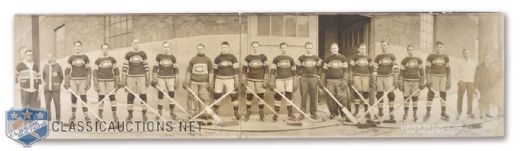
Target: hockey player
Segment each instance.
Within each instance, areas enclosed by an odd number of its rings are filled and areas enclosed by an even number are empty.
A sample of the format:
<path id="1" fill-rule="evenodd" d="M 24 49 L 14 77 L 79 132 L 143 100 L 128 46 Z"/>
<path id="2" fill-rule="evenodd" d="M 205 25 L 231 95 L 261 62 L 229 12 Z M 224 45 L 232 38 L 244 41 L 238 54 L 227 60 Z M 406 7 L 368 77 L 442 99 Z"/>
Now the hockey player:
<path id="1" fill-rule="evenodd" d="M 449 61 L 449 57 L 441 52 L 444 44 L 440 41 L 435 42 L 435 50 L 433 54 L 428 55 L 426 62 L 426 66 L 425 70 L 426 74 L 426 84 L 429 89 L 427 97 L 427 110 L 426 114 L 422 120 L 426 121 L 430 118 L 431 106 L 435 95 L 440 95 L 441 98 L 447 101 L 446 98 L 446 92 L 451 86 L 451 75 Z M 446 103 L 443 101 L 441 101 L 441 118 L 444 120 L 449 120 L 449 116 L 446 112 Z M 440 93 L 441 94 L 436 94 L 432 89 Z"/>
<path id="2" fill-rule="evenodd" d="M 388 42 L 384 41 L 381 41 L 382 54 L 377 55 L 374 61 L 374 69 L 377 73 L 375 84 L 377 92 L 376 95 L 376 100 L 380 100 L 387 91 L 391 91 L 387 93 L 389 110 L 390 114 L 394 109 L 394 105 L 395 95 L 392 89 L 396 86 L 398 78 L 398 74 L 399 70 L 396 60 L 396 58 L 393 54 L 388 52 Z M 383 118 L 384 101 L 380 101 L 378 104 L 378 116 Z M 395 121 L 395 117 L 392 113 L 390 116 L 390 121 Z"/>
<path id="3" fill-rule="evenodd" d="M 209 91 L 213 91 L 212 87 L 214 83 L 213 80 L 213 64 L 210 58 L 205 55 L 205 45 L 201 44 L 196 45 L 197 55 L 190 59 L 186 72 L 185 79 L 183 83 L 183 88 L 185 89 L 189 88 L 193 90 L 198 96 L 197 97 L 207 104 L 211 103 L 210 100 Z M 188 92 L 188 110 L 191 115 L 189 116 L 194 116 L 203 110 L 203 105 L 197 102 L 195 96 Z"/>
<path id="4" fill-rule="evenodd" d="M 246 97 L 247 101 L 246 104 L 246 108 L 245 121 L 248 121 L 251 114 L 251 109 L 252 103 L 254 96 L 252 93 L 256 93 L 261 99 L 264 99 L 264 94 L 266 91 L 267 83 L 269 79 L 269 68 L 267 56 L 263 54 L 258 52 L 259 51 L 260 43 L 257 41 L 253 41 L 251 44 L 252 50 L 251 48 L 252 53 L 245 57 L 242 71 L 245 76 L 243 84 L 252 89 L 254 92 L 247 91 Z M 262 101 L 258 101 L 258 105 L 260 120 L 264 122 L 264 105 Z"/>
<path id="5" fill-rule="evenodd" d="M 288 45 L 282 42 L 279 46 L 280 48 L 281 54 L 274 58 L 271 65 L 271 82 L 267 85 L 271 90 L 275 88 L 284 93 L 285 97 L 292 101 L 293 93 L 298 87 L 297 80 L 296 65 L 292 57 L 286 54 L 287 49 Z M 280 110 L 282 98 L 280 94 L 276 93 L 274 96 L 275 101 L 274 102 L 274 110 L 278 113 Z M 291 104 L 287 103 L 286 106 L 289 120 L 297 120 L 293 112 L 293 108 Z M 278 117 L 275 113 L 272 118 L 275 123 L 277 121 Z"/>
<path id="6" fill-rule="evenodd" d="M 105 43 L 101 47 L 103 56 L 95 60 L 95 66 L 93 72 L 95 90 L 98 94 L 98 101 L 102 101 L 105 97 L 109 97 L 111 108 L 112 114 L 114 118 L 114 121 L 118 121 L 118 118 L 116 114 L 116 100 L 115 93 L 109 94 L 114 90 L 120 88 L 120 77 L 119 79 L 120 72 L 118 68 L 116 59 L 108 54 L 109 45 Z M 100 103 L 98 107 L 98 115 L 102 120 L 103 107 L 103 103 Z"/>
<path id="7" fill-rule="evenodd" d="M 404 100 L 407 100 L 404 103 L 404 114 L 402 118 L 403 120 L 407 120 L 410 103 L 410 96 L 412 101 L 413 111 L 413 115 L 414 121 L 418 120 L 417 116 L 417 112 L 418 100 L 419 92 L 415 93 L 417 91 L 421 90 L 425 88 L 425 83 L 424 85 L 425 80 L 424 69 L 422 59 L 415 56 L 415 50 L 412 45 L 408 45 L 407 48 L 408 56 L 404 58 L 401 62 L 400 67 L 400 72 L 399 77 L 400 81 L 398 86 L 399 90 L 403 91 Z"/>
<path id="8" fill-rule="evenodd" d="M 75 41 L 73 47 L 77 53 L 69 57 L 68 62 L 68 66 L 65 70 L 65 81 L 64 86 L 66 89 L 70 89 L 76 94 L 80 96 L 81 101 L 87 103 L 87 98 L 86 91 L 90 88 L 91 84 L 91 69 L 89 65 L 90 63 L 88 56 L 84 54 L 83 55 L 81 51 L 82 45 L 82 41 Z M 76 117 L 77 105 L 77 99 L 75 94 L 71 94 L 72 106 L 72 116 L 69 121 L 75 121 Z M 85 116 L 85 120 L 89 121 L 90 119 L 87 114 L 88 110 L 87 106 L 83 105 L 82 110 Z"/>
<path id="9" fill-rule="evenodd" d="M 169 97 L 174 98 L 175 96 L 175 92 L 179 87 L 179 74 L 177 66 L 176 59 L 174 55 L 169 53 L 171 50 L 169 42 L 166 41 L 162 43 L 162 47 L 164 51 L 163 53 L 156 56 L 156 60 L 158 64 L 153 68 L 152 75 L 153 80 L 152 81 L 152 86 L 159 86 Z M 162 116 L 163 104 L 169 104 L 170 111 L 170 115 L 174 121 L 177 117 L 174 111 L 175 107 L 175 103 L 168 101 L 164 101 L 164 95 L 162 91 L 158 91 L 158 110 L 160 115 Z M 156 117 L 157 121 L 160 117 Z"/>
<path id="10" fill-rule="evenodd" d="M 368 101 L 370 89 L 370 81 L 371 75 L 376 75 L 377 73 L 373 71 L 372 60 L 366 53 L 367 46 L 363 43 L 361 43 L 358 48 L 358 54 L 354 56 L 350 62 L 350 82 L 359 93 L 354 93 L 354 101 L 355 107 L 354 116 L 357 116 L 359 112 L 359 107 L 362 99 Z M 364 102 L 363 101 L 364 107 L 364 112 L 368 112 L 367 111 L 370 105 Z M 366 118 L 371 118 L 370 113 L 365 115 Z"/>
<path id="11" fill-rule="evenodd" d="M 39 70 L 39 65 L 33 61 L 33 54 L 32 50 L 21 48 L 21 52 L 23 56 L 23 60 L 16 65 L 16 83 L 19 83 L 18 88 L 20 89 L 20 93 L 21 97 L 22 107 L 29 107 L 40 108 L 40 104 L 38 100 L 37 101 L 38 95 L 39 85 L 41 82 Z"/>
<path id="12" fill-rule="evenodd" d="M 230 95 L 231 95 L 231 100 L 233 107 L 234 114 L 237 120 L 240 120 L 239 108 L 238 95 L 235 89 L 239 87 L 239 67 L 237 58 L 229 52 L 229 42 L 225 41 L 221 43 L 221 47 L 222 53 L 215 58 L 214 63 L 215 65 L 213 66 L 215 75 L 215 80 L 214 99 L 220 99 L 224 93 L 232 91 Z M 214 106 L 215 113 L 219 114 L 218 113 L 219 103 Z"/>
<path id="13" fill-rule="evenodd" d="M 325 84 L 327 89 L 332 92 L 335 98 L 337 98 L 343 105 L 347 98 L 346 94 L 349 88 L 348 87 L 349 76 L 348 71 L 348 62 L 346 57 L 339 53 L 339 48 L 337 43 L 332 43 L 330 48 L 331 54 L 324 59 L 323 66 L 323 72 L 321 73 L 322 81 L 319 83 Z M 342 111 L 339 105 L 329 96 L 327 101 L 327 105 L 330 113 L 330 119 L 334 119 L 336 116 L 341 115 L 342 119 L 346 117 Z"/>
<path id="14" fill-rule="evenodd" d="M 139 50 L 139 39 L 134 39 L 132 43 L 133 48 L 130 52 L 126 53 L 125 58 L 128 61 L 123 63 L 122 72 L 122 78 L 121 83 L 122 87 L 128 86 L 129 89 L 139 96 L 138 97 L 146 103 L 147 101 L 147 89 L 150 84 L 149 77 L 149 69 L 147 61 L 147 56 L 145 52 Z M 127 121 L 131 121 L 133 116 L 133 108 L 135 96 L 130 91 L 127 96 L 128 110 L 128 114 Z M 142 107 L 142 112 L 143 122 L 148 120 L 146 115 L 147 111 L 147 107 Z"/>
<path id="15" fill-rule="evenodd" d="M 49 57 L 48 63 L 44 66 L 42 73 L 44 88 L 44 94 L 46 105 L 46 109 L 49 115 L 51 115 L 52 111 L 51 110 L 51 105 L 52 101 L 54 102 L 56 118 L 56 121 L 60 121 L 61 119 L 60 94 L 61 86 L 63 82 L 64 78 L 62 68 L 56 61 L 54 55 L 51 54 L 47 56 Z M 49 116 L 48 120 L 51 120 L 50 116 Z"/>
<path id="16" fill-rule="evenodd" d="M 317 119 L 317 100 L 318 86 L 323 87 L 323 83 L 319 82 L 319 78 L 321 67 L 322 60 L 316 55 L 312 53 L 313 47 L 311 42 L 306 42 L 304 46 L 306 51 L 304 55 L 300 56 L 298 59 L 298 72 L 300 77 L 301 95 L 301 110 L 306 113 L 307 103 L 307 96 L 310 96 L 310 113 L 312 119 Z M 304 119 L 304 114 L 301 114 L 299 118 L 300 120 Z"/>

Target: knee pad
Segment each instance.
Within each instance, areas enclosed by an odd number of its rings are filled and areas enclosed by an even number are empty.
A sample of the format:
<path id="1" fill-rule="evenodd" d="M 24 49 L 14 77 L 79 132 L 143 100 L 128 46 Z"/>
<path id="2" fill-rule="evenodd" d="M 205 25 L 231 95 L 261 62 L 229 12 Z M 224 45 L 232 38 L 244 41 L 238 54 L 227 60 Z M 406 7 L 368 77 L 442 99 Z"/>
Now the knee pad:
<path id="1" fill-rule="evenodd" d="M 236 93 L 232 93 L 230 94 L 232 99 L 233 100 L 237 100 L 238 98 L 238 94 Z"/>
<path id="2" fill-rule="evenodd" d="M 77 97 L 75 95 L 71 95 L 71 100 L 72 104 L 76 104 L 77 102 Z"/>
<path id="3" fill-rule="evenodd" d="M 274 96 L 274 99 L 277 100 L 282 100 L 282 96 L 280 94 L 276 93 Z"/>
<path id="4" fill-rule="evenodd" d="M 174 91 L 170 91 L 169 90 L 168 95 L 170 98 L 174 98 L 175 96 L 175 92 Z"/>
<path id="5" fill-rule="evenodd" d="M 355 99 L 360 99 L 361 97 L 359 93 L 355 93 L 354 98 Z"/>
<path id="6" fill-rule="evenodd" d="M 88 96 L 84 95 L 79 96 L 81 97 L 82 101 L 87 102 L 87 97 Z"/>
<path id="7" fill-rule="evenodd" d="M 446 99 L 446 95 L 447 95 L 445 91 L 441 91 L 443 92 L 440 92 L 440 97 L 444 99 L 445 101 Z"/>
<path id="8" fill-rule="evenodd" d="M 127 103 L 130 104 L 134 104 L 135 95 L 134 97 L 134 95 L 129 93 L 127 96 Z"/>
<path id="9" fill-rule="evenodd" d="M 395 99 L 395 93 L 393 92 L 391 92 L 387 94 L 387 96 L 389 100 L 390 101 L 394 101 Z"/>
<path id="10" fill-rule="evenodd" d="M 285 96 L 290 100 L 294 99 L 293 98 L 293 96 L 292 92 L 285 92 Z"/>
<path id="11" fill-rule="evenodd" d="M 164 98 L 164 94 L 160 91 L 158 91 L 158 99 L 163 99 Z"/>
<path id="12" fill-rule="evenodd" d="M 145 102 L 147 102 L 147 95 L 145 94 L 140 94 L 139 97 Z"/>
<path id="13" fill-rule="evenodd" d="M 249 93 L 246 94 L 246 98 L 248 101 L 252 101 L 253 97 L 253 94 Z"/>
<path id="14" fill-rule="evenodd" d="M 115 95 L 110 95 L 109 97 L 110 101 L 115 101 L 116 99 Z"/>
<path id="15" fill-rule="evenodd" d="M 214 99 L 220 99 L 222 95 L 222 93 L 214 93 Z"/>
<path id="16" fill-rule="evenodd" d="M 369 96 L 369 92 L 362 92 L 362 94 L 364 99 L 368 99 Z"/>
<path id="17" fill-rule="evenodd" d="M 377 92 L 376 95 L 377 100 L 378 99 L 382 97 L 383 97 L 384 93 L 385 92 Z"/>
<path id="18" fill-rule="evenodd" d="M 258 97 L 262 98 L 263 100 L 264 98 L 264 93 L 258 93 L 258 95 L 257 93 Z"/>
<path id="19" fill-rule="evenodd" d="M 418 96 L 412 96 L 412 98 L 411 98 L 413 102 L 417 102 L 418 100 Z"/>
<path id="20" fill-rule="evenodd" d="M 427 96 L 429 101 L 432 100 L 435 95 L 434 92 L 430 90 L 430 92 L 429 90 Z"/>
<path id="21" fill-rule="evenodd" d="M 99 95 L 98 97 L 98 101 L 100 101 L 104 99 L 105 95 Z"/>

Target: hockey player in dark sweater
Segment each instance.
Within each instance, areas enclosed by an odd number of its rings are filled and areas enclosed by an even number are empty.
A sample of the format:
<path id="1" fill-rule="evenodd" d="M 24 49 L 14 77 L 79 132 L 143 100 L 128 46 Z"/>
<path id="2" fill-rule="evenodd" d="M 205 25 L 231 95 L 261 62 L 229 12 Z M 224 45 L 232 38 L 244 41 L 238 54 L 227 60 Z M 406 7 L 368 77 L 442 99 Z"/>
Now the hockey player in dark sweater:
<path id="1" fill-rule="evenodd" d="M 120 88 L 120 72 L 118 68 L 116 59 L 108 54 L 109 45 L 105 43 L 101 47 L 103 56 L 95 60 L 95 64 L 94 71 L 93 69 L 94 84 L 96 91 L 98 94 L 98 101 L 100 101 L 106 97 L 109 97 L 111 108 L 112 114 L 114 118 L 114 121 L 118 121 L 118 118 L 116 114 L 116 102 L 115 91 L 111 94 L 112 90 Z M 100 103 L 98 107 L 98 115 L 101 119 L 102 117 L 104 103 Z"/>
<path id="2" fill-rule="evenodd" d="M 326 57 L 323 63 L 323 70 L 320 83 L 325 84 L 327 89 L 329 90 L 340 103 L 345 104 L 347 98 L 346 94 L 349 89 L 348 84 L 349 77 L 348 68 L 348 63 L 347 58 L 343 55 L 339 53 L 339 48 L 337 43 L 332 43 L 330 48 L 331 54 Z M 339 115 L 346 120 L 348 120 L 344 114 L 341 110 L 340 106 L 328 95 L 327 104 L 330 114 L 330 119 L 334 119 L 335 117 Z"/>
<path id="3" fill-rule="evenodd" d="M 38 100 L 37 101 L 38 95 L 39 86 L 41 82 L 38 64 L 33 61 L 33 54 L 32 50 L 27 50 L 29 49 L 22 48 L 21 52 L 24 56 L 23 57 L 23 61 L 18 63 L 16 66 L 16 82 L 20 91 L 21 99 L 22 103 L 22 107 L 29 107 L 40 108 L 40 104 Z"/>
<path id="4" fill-rule="evenodd" d="M 162 46 L 164 53 L 158 54 L 155 59 L 157 63 L 154 67 L 152 71 L 152 86 L 156 87 L 157 86 L 161 88 L 166 94 L 162 94 L 164 93 L 158 90 L 158 110 L 160 115 L 162 116 L 163 105 L 168 104 L 170 111 L 170 116 L 174 119 L 178 118 L 174 112 L 175 103 L 171 101 L 164 101 L 164 95 L 168 95 L 169 97 L 174 98 L 175 96 L 175 92 L 179 87 L 179 78 L 178 80 L 179 74 L 176 59 L 174 55 L 170 54 L 171 50 L 169 42 L 165 41 Z M 157 120 L 160 117 L 156 117 Z"/>
<path id="5" fill-rule="evenodd" d="M 199 98 L 206 104 L 212 103 L 210 99 L 210 94 L 209 94 L 212 89 L 214 84 L 213 73 L 213 64 L 210 58 L 205 55 L 205 47 L 202 43 L 195 46 L 197 50 L 197 55 L 190 59 L 186 72 L 185 79 L 183 83 L 183 88 L 185 89 L 189 88 L 194 91 L 198 98 Z M 190 114 L 190 116 L 194 116 L 199 113 L 204 109 L 203 104 L 198 103 L 195 99 L 197 98 L 190 93 L 188 93 L 188 111 Z M 205 114 L 200 118 L 207 118 L 209 114 Z M 214 110 L 217 108 L 213 108 Z"/>
<path id="6" fill-rule="evenodd" d="M 66 89 L 70 89 L 75 93 L 80 96 L 81 100 L 87 103 L 87 98 L 86 91 L 90 88 L 91 84 L 91 69 L 89 65 L 90 63 L 89 59 L 86 55 L 81 53 L 82 43 L 81 41 L 74 41 L 74 48 L 77 53 L 69 57 L 68 62 L 68 66 L 65 70 L 65 81 L 64 86 Z M 70 121 L 74 121 L 76 118 L 75 114 L 77 110 L 77 99 L 75 95 L 71 94 L 72 106 L 72 116 Z M 90 119 L 87 114 L 88 110 L 88 106 L 83 106 L 82 109 L 86 120 L 89 121 Z"/>
<path id="7" fill-rule="evenodd" d="M 242 83 L 245 85 L 254 91 L 254 92 L 247 91 L 246 97 L 247 99 L 246 106 L 246 110 L 245 121 L 248 121 L 252 111 L 251 110 L 252 103 L 254 96 L 252 93 L 256 93 L 261 99 L 264 99 L 264 94 L 266 91 L 267 84 L 269 76 L 269 68 L 267 56 L 263 54 L 258 52 L 259 51 L 260 43 L 254 40 L 251 44 L 251 53 L 245 58 L 242 71 L 245 77 L 242 79 L 246 80 Z M 259 101 L 258 104 L 260 120 L 264 122 L 264 105 L 262 101 Z"/>
<path id="8" fill-rule="evenodd" d="M 354 56 L 350 62 L 350 84 L 354 86 L 354 87 L 359 93 L 354 92 L 354 101 L 355 107 L 354 116 L 357 116 L 359 112 L 359 107 L 362 102 L 361 100 L 362 98 L 368 101 L 370 89 L 370 84 L 371 86 L 370 79 L 372 74 L 374 75 L 377 73 L 373 72 L 372 60 L 366 53 L 367 48 L 366 44 L 363 43 L 358 46 L 358 54 Z M 370 105 L 364 102 L 363 101 L 364 107 L 364 112 L 366 112 Z M 369 113 L 364 116 L 369 119 L 371 117 Z"/>
<path id="9" fill-rule="evenodd" d="M 389 109 L 389 112 L 393 112 L 394 108 L 394 103 L 395 97 L 394 90 L 390 91 L 390 90 L 396 86 L 398 78 L 399 68 L 397 64 L 396 58 L 393 54 L 388 52 L 388 42 L 384 41 L 381 41 L 382 54 L 377 55 L 374 61 L 374 69 L 377 74 L 375 82 L 375 88 L 377 92 L 376 95 L 376 100 L 380 100 L 388 90 L 387 96 Z M 380 101 L 378 104 L 378 113 L 379 117 L 383 117 L 384 101 Z M 395 117 L 392 113 L 390 116 L 390 121 L 395 121 Z"/>
<path id="10" fill-rule="evenodd" d="M 451 75 L 449 61 L 449 57 L 441 52 L 444 45 L 442 42 L 438 41 L 435 44 L 435 50 L 433 54 L 428 55 L 426 62 L 426 85 L 429 89 L 427 99 L 427 110 L 426 114 L 422 120 L 427 121 L 430 117 L 431 105 L 433 101 L 434 95 L 440 95 L 441 98 L 447 101 L 446 98 L 446 92 L 451 86 Z M 446 103 L 443 101 L 441 101 L 441 118 L 444 120 L 449 120 L 449 116 L 446 112 Z M 432 89 L 440 93 L 438 94 L 435 94 L 432 90 Z"/>
<path id="11" fill-rule="evenodd" d="M 409 55 L 402 60 L 400 66 L 399 83 L 398 88 L 403 92 L 404 100 L 406 100 L 404 103 L 404 108 L 403 121 L 407 120 L 410 103 L 410 100 L 412 103 L 412 110 L 414 122 L 418 120 L 417 114 L 418 98 L 420 92 L 414 93 L 417 91 L 419 91 L 425 88 L 425 78 L 423 62 L 421 58 L 415 56 L 415 50 L 413 46 L 410 45 L 406 48 Z"/>
<path id="12" fill-rule="evenodd" d="M 271 65 L 271 82 L 267 85 L 271 90 L 276 89 L 281 92 L 285 95 L 285 97 L 292 101 L 293 95 L 298 86 L 297 82 L 297 77 L 296 66 L 295 62 L 292 57 L 286 54 L 287 49 L 288 45 L 282 42 L 279 46 L 281 54 L 274 58 Z M 278 113 L 280 109 L 282 102 L 282 97 L 280 94 L 276 93 L 274 95 L 275 102 L 274 100 L 274 110 Z M 286 103 L 287 112 L 289 120 L 297 120 L 293 112 L 293 108 L 290 103 Z M 278 117 L 275 113 L 272 118 L 275 123 L 277 121 Z"/>
<path id="13" fill-rule="evenodd" d="M 298 58 L 298 72 L 300 77 L 301 95 L 301 110 L 306 113 L 307 107 L 307 97 L 310 96 L 309 105 L 311 117 L 313 119 L 317 119 L 317 105 L 318 85 L 319 83 L 321 88 L 323 83 L 318 82 L 320 73 L 322 60 L 318 56 L 313 53 L 313 45 L 309 41 L 304 44 L 306 53 Z M 301 113 L 299 119 L 301 120 L 305 117 Z"/>
<path id="14" fill-rule="evenodd" d="M 125 60 L 128 60 L 123 64 L 122 71 L 122 78 L 121 83 L 122 87 L 127 87 L 136 94 L 140 96 L 137 96 L 146 103 L 147 101 L 147 96 L 146 92 L 150 84 L 150 80 L 149 69 L 147 61 L 147 56 L 145 52 L 139 50 L 139 43 L 140 43 L 138 39 L 134 39 L 132 43 L 133 50 L 129 52 L 125 55 Z M 128 110 L 129 115 L 126 120 L 131 122 L 133 115 L 133 106 L 135 102 L 134 100 L 136 96 L 129 92 L 127 96 Z M 148 120 L 146 115 L 147 111 L 146 106 L 142 105 L 142 112 L 143 122 Z M 137 102 L 139 105 L 140 103 L 138 100 Z"/>
<path id="15" fill-rule="evenodd" d="M 221 98 L 224 94 L 231 91 L 231 101 L 233 105 L 234 114 L 237 120 L 240 120 L 239 108 L 238 95 L 235 89 L 239 87 L 239 67 L 237 58 L 229 52 L 229 42 L 225 41 L 221 43 L 221 47 L 222 53 L 214 59 L 214 63 L 214 67 L 213 65 L 215 76 L 215 81 L 214 98 L 217 99 Z M 217 112 L 218 115 L 218 110 L 219 104 L 213 106 Z"/>

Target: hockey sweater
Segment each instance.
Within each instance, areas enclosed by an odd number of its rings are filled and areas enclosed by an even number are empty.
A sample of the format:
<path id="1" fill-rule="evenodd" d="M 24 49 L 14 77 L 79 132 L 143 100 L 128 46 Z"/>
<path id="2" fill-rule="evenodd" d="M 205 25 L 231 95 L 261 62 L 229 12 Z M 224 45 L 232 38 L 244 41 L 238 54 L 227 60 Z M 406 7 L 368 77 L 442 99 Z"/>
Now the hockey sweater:
<path id="1" fill-rule="evenodd" d="M 221 54 L 215 58 L 214 63 L 215 65 L 212 67 L 215 69 L 215 73 L 217 77 L 224 78 L 231 78 L 236 74 L 238 74 L 239 68 L 238 61 L 236 57 L 232 54 Z"/>
<path id="2" fill-rule="evenodd" d="M 396 57 L 392 54 L 388 53 L 384 53 L 377 56 L 376 57 L 374 60 L 374 70 L 376 70 L 377 74 L 380 75 L 391 75 L 393 72 L 393 67 L 397 65 L 395 61 L 396 61 Z"/>
<path id="3" fill-rule="evenodd" d="M 314 55 L 306 56 L 308 55 L 303 55 L 298 58 L 299 64 L 299 71 L 301 76 L 318 76 L 319 72 L 319 68 L 321 65 L 322 61 L 318 56 Z"/>
<path id="4" fill-rule="evenodd" d="M 348 62 L 345 56 L 344 56 L 340 54 L 331 54 L 325 58 L 323 65 L 323 69 L 325 73 L 326 78 L 329 79 L 342 79 L 344 75 L 344 71 L 347 71 L 348 67 Z"/>
<path id="5" fill-rule="evenodd" d="M 287 55 L 279 55 L 273 59 L 271 69 L 276 71 L 275 79 L 286 79 L 291 77 L 295 75 L 296 71 L 296 65 L 292 57 L 291 57 Z"/>
<path id="6" fill-rule="evenodd" d="M 113 57 L 109 56 L 110 57 L 104 57 L 98 58 L 95 62 L 95 63 L 97 67 L 97 72 L 95 73 L 98 80 L 105 81 L 111 81 L 115 79 L 115 76 L 119 76 L 119 70 L 118 70 L 116 65 L 117 61 Z"/>
<path id="7" fill-rule="evenodd" d="M 156 56 L 156 60 L 158 63 L 157 67 L 153 69 L 156 70 L 153 72 L 158 74 L 156 75 L 160 78 L 174 78 L 177 72 L 177 68 L 176 59 L 174 55 L 168 54 L 160 54 Z"/>
<path id="8" fill-rule="evenodd" d="M 70 57 L 69 56 L 68 62 L 70 65 L 70 75 L 71 79 L 83 79 L 87 78 L 88 74 L 89 74 L 90 68 L 88 65 L 90 62 L 88 56 L 87 56 L 83 54 L 77 54 Z"/>
<path id="9" fill-rule="evenodd" d="M 209 74 L 213 74 L 212 65 L 213 65 L 210 59 L 206 56 L 202 54 L 198 54 L 190 60 L 187 68 L 187 72 L 191 73 L 190 78 L 192 82 L 205 83 L 209 82 Z"/>
<path id="10" fill-rule="evenodd" d="M 25 61 L 18 63 L 16 66 L 16 72 L 17 82 L 19 82 L 19 85 L 22 90 L 30 92 L 35 92 L 38 88 L 41 81 L 39 77 L 38 78 L 39 69 L 38 65 L 34 63 L 30 63 Z"/>
<path id="11" fill-rule="evenodd" d="M 129 76 L 143 76 L 146 74 L 145 73 L 149 71 L 148 63 L 146 62 L 147 58 L 147 56 L 145 52 L 141 51 L 130 51 L 125 55 L 125 59 L 129 62 L 125 62 L 123 65 L 123 72 Z"/>
<path id="12" fill-rule="evenodd" d="M 404 58 L 401 63 L 401 73 L 404 80 L 420 80 L 421 76 L 424 76 L 420 74 L 423 73 L 423 64 L 422 59 L 421 59 L 418 57 L 410 57 L 410 56 Z"/>
<path id="13" fill-rule="evenodd" d="M 371 62 L 372 61 L 371 58 L 366 55 L 362 55 L 358 54 L 354 56 L 353 55 L 351 62 L 350 60 L 350 65 L 353 75 L 366 76 L 370 75 L 372 69 Z"/>
<path id="14" fill-rule="evenodd" d="M 258 54 L 256 55 L 252 54 L 247 56 L 246 56 L 244 64 L 244 72 L 246 72 L 246 75 L 247 79 L 262 80 L 264 80 L 265 76 L 265 73 L 269 71 L 268 70 L 267 56 L 263 54 Z"/>
<path id="15" fill-rule="evenodd" d="M 449 58 L 447 55 L 443 54 L 429 54 L 426 60 L 427 61 L 426 66 L 429 67 L 430 67 L 430 74 L 433 75 L 445 75 L 449 73 Z"/>

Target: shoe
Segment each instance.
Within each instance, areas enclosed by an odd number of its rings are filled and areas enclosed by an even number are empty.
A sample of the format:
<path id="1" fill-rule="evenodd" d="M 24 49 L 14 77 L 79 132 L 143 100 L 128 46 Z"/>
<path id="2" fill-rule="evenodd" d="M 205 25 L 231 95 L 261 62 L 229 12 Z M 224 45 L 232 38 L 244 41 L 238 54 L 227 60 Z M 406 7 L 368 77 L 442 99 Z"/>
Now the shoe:
<path id="1" fill-rule="evenodd" d="M 259 111 L 260 120 L 263 121 L 265 120 L 265 116 L 263 111 Z"/>
<path id="2" fill-rule="evenodd" d="M 70 120 L 68 121 L 72 121 L 71 122 L 76 120 L 76 116 L 74 115 L 68 119 Z"/>
<path id="3" fill-rule="evenodd" d="M 330 120 L 334 119 L 336 116 L 337 115 L 332 115 L 332 113 L 329 117 Z"/>
<path id="4" fill-rule="evenodd" d="M 423 118 L 423 122 L 427 122 L 429 120 L 430 116 L 430 112 L 427 112 L 425 116 Z"/>
<path id="5" fill-rule="evenodd" d="M 417 122 L 418 120 L 417 112 L 413 112 L 413 116 L 414 122 Z"/>
<path id="6" fill-rule="evenodd" d="M 292 111 L 288 111 L 288 119 L 291 120 L 296 120 L 297 119 L 295 115 L 294 115 Z"/>
<path id="7" fill-rule="evenodd" d="M 471 119 L 475 119 L 475 115 L 470 113 L 470 114 L 467 115 L 467 117 Z"/>
<path id="8" fill-rule="evenodd" d="M 235 110 L 234 115 L 237 120 L 240 120 L 241 118 L 240 114 L 239 114 L 237 110 L 236 112 Z"/>
<path id="9" fill-rule="evenodd" d="M 406 121 L 408 117 L 408 113 L 409 112 L 405 111 L 403 117 L 402 115 L 402 120 L 405 121 Z"/>
<path id="10" fill-rule="evenodd" d="M 244 120 L 247 121 L 249 120 L 251 114 L 251 110 L 249 108 L 246 112 Z"/>
<path id="11" fill-rule="evenodd" d="M 170 113 L 171 119 L 172 120 L 177 120 L 178 116 L 177 118 L 177 115 L 173 112 Z"/>
<path id="12" fill-rule="evenodd" d="M 274 114 L 272 118 L 273 123 L 274 122 L 277 122 L 278 116 L 279 115 Z"/>
<path id="13" fill-rule="evenodd" d="M 444 112 L 441 113 L 441 118 L 446 121 L 449 121 L 450 118 L 449 115 L 448 115 Z"/>
<path id="14" fill-rule="evenodd" d="M 302 120 L 305 119 L 305 115 L 304 114 L 300 114 L 298 118 L 298 120 Z"/>
<path id="15" fill-rule="evenodd" d="M 85 114 L 85 121 L 91 121 L 91 119 L 87 116 L 89 115 Z M 98 120 L 97 118 L 96 120 Z"/>

